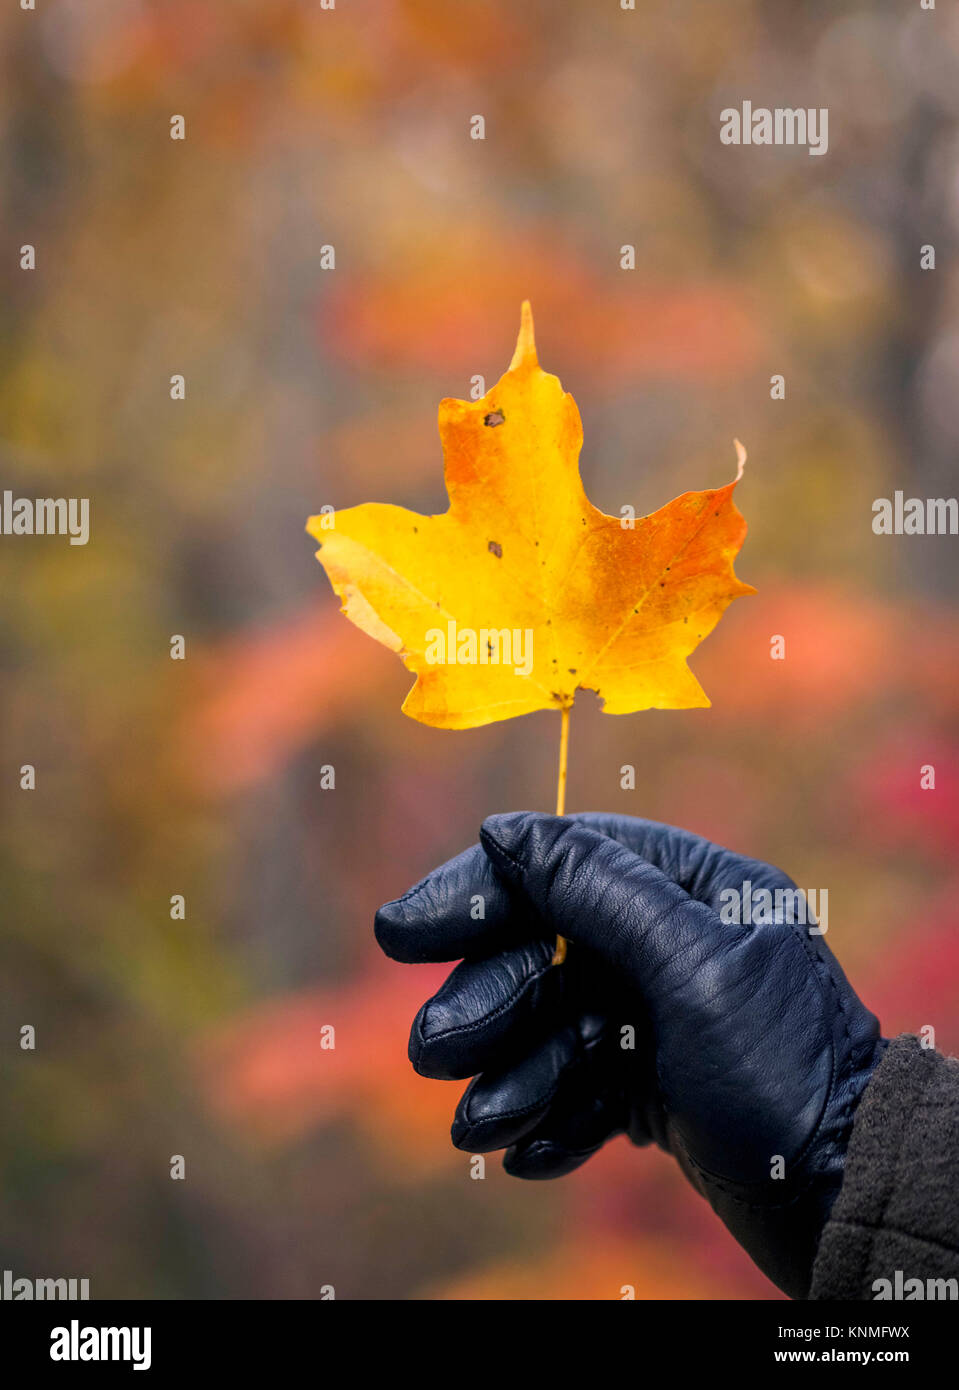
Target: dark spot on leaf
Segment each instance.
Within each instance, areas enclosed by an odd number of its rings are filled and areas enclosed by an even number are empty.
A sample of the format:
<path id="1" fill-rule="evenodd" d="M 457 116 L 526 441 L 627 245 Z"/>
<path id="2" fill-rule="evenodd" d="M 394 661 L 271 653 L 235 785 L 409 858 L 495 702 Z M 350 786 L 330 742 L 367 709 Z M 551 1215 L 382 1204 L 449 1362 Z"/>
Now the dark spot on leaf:
<path id="1" fill-rule="evenodd" d="M 569 673 L 572 674 L 576 674 L 577 672 L 577 668 L 568 668 Z"/>
<path id="2" fill-rule="evenodd" d="M 502 558 L 502 546 L 497 542 L 492 540 L 488 542 L 488 551 L 498 558 Z"/>
<path id="3" fill-rule="evenodd" d="M 413 528 L 414 533 L 418 533 L 418 528 L 417 526 L 413 526 L 412 530 Z"/>
<path id="4" fill-rule="evenodd" d="M 495 410 L 485 415 L 484 420 L 484 425 L 488 427 L 495 427 L 505 423 L 505 417 L 501 411 Z"/>

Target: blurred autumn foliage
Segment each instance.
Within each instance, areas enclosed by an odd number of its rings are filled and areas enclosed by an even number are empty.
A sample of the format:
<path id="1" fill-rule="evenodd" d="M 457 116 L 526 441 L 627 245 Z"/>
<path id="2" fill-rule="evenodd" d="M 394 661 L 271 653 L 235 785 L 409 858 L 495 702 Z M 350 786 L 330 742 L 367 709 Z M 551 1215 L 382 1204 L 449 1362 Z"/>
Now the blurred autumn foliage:
<path id="1" fill-rule="evenodd" d="M 342 1298 L 575 1298 L 777 1297 L 663 1155 L 618 1142 L 567 1181 L 521 1186 L 490 1161 L 481 1183 L 446 1138 L 457 1088 L 416 1078 L 405 1059 L 408 1022 L 443 972 L 381 961 L 370 938 L 374 907 L 469 842 L 491 810 L 549 805 L 557 730 L 547 714 L 452 736 L 400 716 L 409 673 L 340 617 L 301 527 L 321 507 L 384 498 L 427 512 L 445 507 L 435 407 L 508 361 L 520 299 L 533 299 L 541 357 L 575 394 L 585 420 L 584 484 L 598 507 L 644 513 L 683 490 L 727 481 L 738 436 L 751 457 L 738 502 L 751 524 L 738 572 L 758 587 L 691 659 L 714 707 L 610 719 L 582 696 L 574 709 L 568 804 L 679 822 L 830 889 L 829 941 L 888 1033 L 933 1024 L 941 1048 L 959 1051 L 957 894 L 959 638 L 954 540 L 872 534 L 874 497 L 951 495 L 959 419 L 955 318 L 957 17 L 891 4 L 607 5 L 486 0 L 351 0 L 330 11 L 293 0 L 47 0 L 32 15 L 9 6 L 0 20 L 2 161 L 0 483 L 16 493 L 91 497 L 92 543 L 75 549 L 54 538 L 0 542 L 4 935 L 0 941 L 0 1268 L 90 1277 L 93 1297 L 311 1297 L 330 1282 Z M 721 146 L 718 111 L 742 99 L 830 107 L 829 155 Z M 919 245 L 935 242 L 939 269 L 919 272 Z M 169 141 L 170 114 L 186 116 L 187 140 Z M 186 636 L 186 662 L 168 660 L 171 634 Z M 185 1155 L 187 1181 L 169 1181 L 170 1155 Z M 37 765 L 36 792 L 17 786 L 25 762 Z M 23 243 L 37 246 L 37 270 L 19 270 Z M 37 1028 L 35 1053 L 16 1045 L 25 1023 Z M 485 114 L 486 141 L 468 137 L 473 113 Z M 186 400 L 169 399 L 173 372 L 185 375 Z M 186 920 L 170 919 L 170 895 L 185 895 Z M 786 400 L 770 399 L 771 374 L 785 375 Z M 921 766 L 936 767 L 936 790 L 920 789 Z M 636 270 L 619 268 L 623 245 L 636 246 Z M 636 766 L 636 790 L 621 790 L 622 765 Z"/>

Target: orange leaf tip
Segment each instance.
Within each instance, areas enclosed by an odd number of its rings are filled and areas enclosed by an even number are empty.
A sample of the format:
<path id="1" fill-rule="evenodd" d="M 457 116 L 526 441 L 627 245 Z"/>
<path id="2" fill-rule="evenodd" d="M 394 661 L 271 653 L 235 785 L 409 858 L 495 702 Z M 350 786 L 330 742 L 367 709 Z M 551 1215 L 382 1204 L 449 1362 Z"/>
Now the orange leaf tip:
<path id="1" fill-rule="evenodd" d="M 530 303 L 527 299 L 522 305 L 521 312 L 521 322 L 515 350 L 508 370 L 513 371 L 520 367 L 525 366 L 534 368 L 538 366 L 538 361 L 535 343 L 533 317 Z"/>

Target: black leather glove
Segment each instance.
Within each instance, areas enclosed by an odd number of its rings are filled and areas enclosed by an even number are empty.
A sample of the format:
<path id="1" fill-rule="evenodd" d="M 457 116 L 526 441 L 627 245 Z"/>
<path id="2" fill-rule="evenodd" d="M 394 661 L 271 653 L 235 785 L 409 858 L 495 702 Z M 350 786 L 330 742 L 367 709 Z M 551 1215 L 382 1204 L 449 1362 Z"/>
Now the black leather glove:
<path id="1" fill-rule="evenodd" d="M 452 1142 L 469 1153 L 505 1149 L 506 1172 L 525 1178 L 559 1177 L 580 1165 L 610 1137 L 624 1131 L 638 1146 L 654 1142 L 670 1154 L 763 1271 L 794 1299 L 806 1296 L 818 1240 L 840 1185 L 854 1109 L 885 1047 L 876 1018 L 860 1003 L 826 944 L 786 906 L 767 925 L 731 923 L 722 890 L 796 889 L 788 876 L 676 828 L 621 816 L 593 814 L 562 818 L 522 812 L 487 818 L 478 844 L 443 866 L 376 914 L 377 939 L 388 956 L 406 962 L 463 960 L 415 1018 L 410 1041 L 411 1063 L 425 1077 L 473 1078 L 456 1110 Z M 557 933 L 573 943 L 563 966 L 549 964 Z"/>

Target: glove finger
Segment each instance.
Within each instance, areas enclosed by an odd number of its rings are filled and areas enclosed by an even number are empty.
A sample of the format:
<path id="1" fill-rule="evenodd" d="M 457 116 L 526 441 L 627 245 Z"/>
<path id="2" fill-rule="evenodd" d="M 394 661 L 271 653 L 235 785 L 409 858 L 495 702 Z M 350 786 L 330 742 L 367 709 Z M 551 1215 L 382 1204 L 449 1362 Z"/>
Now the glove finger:
<path id="1" fill-rule="evenodd" d="M 612 1137 L 626 1129 L 626 1107 L 621 1088 L 615 1082 L 616 1071 L 610 1072 L 607 1060 L 599 1056 L 578 1067 L 569 1068 L 563 1078 L 548 1112 L 535 1129 L 510 1146 L 503 1158 L 503 1167 L 510 1176 L 531 1180 L 542 1180 L 564 1176 L 582 1165 Z"/>
<path id="2" fill-rule="evenodd" d="M 379 945 L 390 958 L 406 963 L 438 962 L 489 956 L 505 946 L 538 935 L 529 906 L 517 901 L 480 846 L 476 844 L 429 874 L 400 898 L 378 908 L 373 928 Z"/>
<path id="3" fill-rule="evenodd" d="M 550 930 L 528 902 L 511 890 L 509 879 L 497 872 L 483 848 L 476 844 L 427 875 L 400 898 L 381 906 L 375 916 L 375 933 L 382 950 L 393 959 L 407 963 L 483 958 L 522 940 L 550 937 Z M 583 827 L 627 849 L 654 866 L 696 900 L 721 910 L 723 890 L 750 882 L 754 888 L 796 888 L 791 879 L 773 866 L 747 859 L 688 832 L 660 823 L 602 813 L 582 813 L 566 818 L 566 825 Z M 490 818 L 498 824 L 530 813 L 516 813 L 512 816 Z"/>
<path id="4" fill-rule="evenodd" d="M 582 1066 L 602 1036 L 605 1024 L 599 1016 L 587 1016 L 574 1025 L 567 1025 L 538 1045 L 512 1066 L 498 1071 L 482 1073 L 469 1084 L 458 1106 L 450 1132 L 455 1147 L 471 1152 L 491 1152 L 516 1143 L 527 1134 L 532 1133 L 547 1115 L 567 1073 Z"/>
<path id="5" fill-rule="evenodd" d="M 625 1132 L 635 1146 L 642 1147 L 655 1142 L 666 1148 L 661 1104 L 658 1099 L 654 1057 L 651 1042 L 640 1024 L 640 1047 L 631 1044 L 627 1054 L 623 1049 L 623 1028 L 610 1017 L 595 1046 L 585 1048 L 580 1064 L 566 1068 L 548 1110 L 536 1128 L 509 1147 L 503 1159 L 504 1170 L 512 1176 L 532 1180 L 560 1177 L 577 1169 L 614 1136 Z"/>
<path id="6" fill-rule="evenodd" d="M 748 928 L 723 923 L 715 911 L 694 899 L 661 871 L 620 844 L 577 821 L 525 812 L 489 817 L 481 829 L 481 842 L 501 874 L 526 895 L 534 912 L 556 933 L 586 945 L 633 983 L 653 1011 L 704 967 L 711 976 L 717 960 L 748 933 Z"/>
<path id="7" fill-rule="evenodd" d="M 413 1023 L 409 1046 L 409 1059 L 418 1074 L 439 1079 L 463 1079 L 498 1066 L 558 1026 L 567 974 L 551 968 L 552 942 L 536 941 L 481 961 L 464 961 L 456 967 L 435 995 L 422 1006 Z"/>

